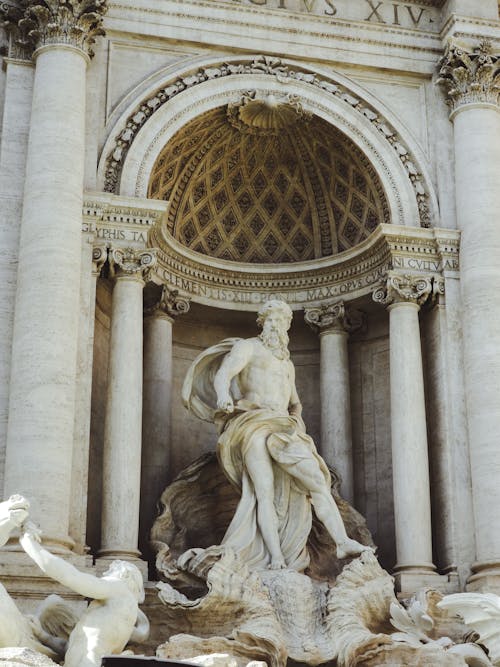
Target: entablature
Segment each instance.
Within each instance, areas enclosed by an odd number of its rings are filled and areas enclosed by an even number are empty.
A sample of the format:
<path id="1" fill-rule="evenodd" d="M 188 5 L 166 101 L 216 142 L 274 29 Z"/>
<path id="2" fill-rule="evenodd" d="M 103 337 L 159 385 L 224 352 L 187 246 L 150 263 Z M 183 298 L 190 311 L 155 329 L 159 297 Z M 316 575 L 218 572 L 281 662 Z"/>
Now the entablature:
<path id="1" fill-rule="evenodd" d="M 256 306 L 270 298 L 283 298 L 295 309 L 314 304 L 320 304 L 340 297 L 347 302 L 370 294 L 390 270 L 430 276 L 458 277 L 459 263 L 459 231 L 447 229 L 410 227 L 382 224 L 362 243 L 339 254 L 310 261 L 276 265 L 264 264 L 241 264 L 199 254 L 183 246 L 160 227 L 168 208 L 168 202 L 94 193 L 88 193 L 84 199 L 83 218 L 84 231 L 88 232 L 92 225 L 97 240 L 122 248 L 157 247 L 157 264 L 149 276 L 152 281 L 177 290 L 194 301 L 206 305 L 237 310 L 255 310 Z"/>

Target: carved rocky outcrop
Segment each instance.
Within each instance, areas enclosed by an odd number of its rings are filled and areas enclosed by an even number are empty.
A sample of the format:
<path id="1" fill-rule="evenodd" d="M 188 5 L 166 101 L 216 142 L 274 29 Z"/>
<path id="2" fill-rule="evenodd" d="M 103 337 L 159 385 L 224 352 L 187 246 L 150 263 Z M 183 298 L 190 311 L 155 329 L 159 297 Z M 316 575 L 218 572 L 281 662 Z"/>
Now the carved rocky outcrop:
<path id="1" fill-rule="evenodd" d="M 102 26 L 103 16 L 107 10 L 107 0 L 17 0 L 3 0 L 0 4 L 0 15 L 3 19 L 4 25 L 10 35 L 11 43 L 11 55 L 25 57 L 32 51 L 45 45 L 54 44 L 66 44 L 79 48 L 91 57 L 94 55 L 92 47 L 97 37 L 105 34 Z"/>
<path id="2" fill-rule="evenodd" d="M 474 48 L 467 48 L 455 42 L 450 42 L 439 64 L 439 77 L 437 82 L 443 86 L 447 95 L 447 102 L 453 112 L 464 104 L 477 103 L 485 103 L 498 105 L 500 100 L 500 53 L 495 53 L 490 42 L 484 41 Z"/>
<path id="3" fill-rule="evenodd" d="M 322 525 L 315 523 L 308 542 L 312 565 L 304 573 L 291 570 L 252 570 L 229 548 L 220 544 L 239 501 L 239 495 L 222 474 L 214 452 L 201 457 L 183 471 L 162 494 L 161 503 L 163 511 L 154 524 L 151 535 L 161 581 L 158 586 L 162 608 L 155 610 L 168 639 L 156 648 L 158 658 L 184 660 L 206 654 L 225 654 L 223 659 L 241 667 L 254 660 L 266 662 L 269 667 L 285 667 L 287 661 L 316 665 L 327 662 L 338 667 L 373 667 L 380 665 L 404 665 L 408 667 L 429 667 L 433 665 L 452 667 L 492 667 L 483 647 L 471 642 L 471 631 L 459 620 L 437 606 L 443 595 L 435 591 L 423 591 L 419 596 L 400 604 L 395 597 L 393 579 L 381 567 L 372 551 L 365 551 L 358 558 L 336 561 L 333 544 L 326 534 L 319 534 Z M 338 496 L 335 476 L 333 492 L 349 535 L 365 543 L 372 542 L 363 518 Z"/>

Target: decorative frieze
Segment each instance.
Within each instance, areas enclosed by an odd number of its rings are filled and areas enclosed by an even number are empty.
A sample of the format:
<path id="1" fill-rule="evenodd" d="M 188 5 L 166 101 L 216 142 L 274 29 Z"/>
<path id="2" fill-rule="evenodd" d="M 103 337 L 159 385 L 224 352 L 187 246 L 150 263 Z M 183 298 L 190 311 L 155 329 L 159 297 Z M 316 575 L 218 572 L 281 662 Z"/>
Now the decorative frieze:
<path id="1" fill-rule="evenodd" d="M 171 319 L 188 312 L 190 308 L 190 300 L 187 298 L 180 295 L 178 290 L 173 290 L 164 285 L 161 290 L 160 298 L 152 305 L 146 308 L 145 309 L 145 316 L 165 316 Z"/>
<path id="2" fill-rule="evenodd" d="M 420 306 L 424 304 L 433 292 L 433 281 L 431 277 L 408 274 L 401 274 L 389 272 L 382 285 L 375 289 L 372 295 L 374 302 L 386 305 L 401 302 L 407 302 L 414 303 Z"/>
<path id="3" fill-rule="evenodd" d="M 500 53 L 494 53 L 490 42 L 484 41 L 471 50 L 453 42 L 448 44 L 444 55 L 439 64 L 440 68 L 439 73 L 438 83 L 443 85 L 447 94 L 447 102 L 453 111 L 466 104 L 489 104 L 498 105 L 500 98 Z"/>
<path id="4" fill-rule="evenodd" d="M 147 276 L 156 265 L 156 253 L 154 249 L 150 249 L 146 251 L 140 251 L 134 248 L 114 248 L 109 251 L 110 272 L 112 277 L 119 278 L 123 277 L 134 278 L 141 281 L 146 280 Z"/>
<path id="5" fill-rule="evenodd" d="M 351 333 L 359 329 L 363 326 L 365 320 L 363 312 L 349 307 L 342 301 L 324 304 L 316 307 L 306 308 L 304 318 L 307 324 L 314 330 L 321 333 L 329 331 L 343 331 Z"/>
<path id="6" fill-rule="evenodd" d="M 92 48 L 97 36 L 104 35 L 104 31 L 102 27 L 103 16 L 107 10 L 107 0 L 19 0 L 16 4 L 11 0 L 3 0 L 0 4 L 0 12 L 4 20 L 4 25 L 11 35 L 11 50 L 15 49 L 24 54 L 46 45 L 53 44 L 66 44 L 79 48 L 92 58 L 94 54 Z"/>

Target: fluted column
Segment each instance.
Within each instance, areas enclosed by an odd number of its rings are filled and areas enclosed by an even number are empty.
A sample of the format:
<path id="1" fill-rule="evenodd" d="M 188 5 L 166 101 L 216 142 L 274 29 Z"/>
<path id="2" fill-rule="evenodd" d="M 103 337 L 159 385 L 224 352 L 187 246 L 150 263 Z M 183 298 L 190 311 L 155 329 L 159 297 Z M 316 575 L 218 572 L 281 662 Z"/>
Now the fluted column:
<path id="1" fill-rule="evenodd" d="M 46 541 L 54 546 L 67 547 L 73 543 L 68 536 L 74 423 L 81 254 L 81 240 L 85 123 L 86 69 L 94 36 L 102 33 L 101 24 L 105 3 L 100 1 L 66 0 L 25 0 L 19 22 L 27 39 L 32 41 L 36 63 L 21 228 L 11 370 L 10 401 L 5 471 L 5 493 L 21 492 L 31 499 L 33 516 L 43 527 Z"/>
<path id="2" fill-rule="evenodd" d="M 343 302 L 324 305 L 316 308 L 308 308 L 305 312 L 305 321 L 315 330 L 320 332 L 320 384 L 321 406 L 321 453 L 327 464 L 339 473 L 341 480 L 341 495 L 352 504 L 354 496 L 351 413 L 348 345 L 349 332 L 362 325 L 362 313 L 347 308 Z"/>
<path id="3" fill-rule="evenodd" d="M 432 281 L 428 278 L 405 275 L 389 274 L 386 284 L 374 291 L 373 298 L 377 302 L 388 306 L 390 325 L 390 368 L 391 432 L 394 504 L 397 560 L 395 572 L 400 581 L 405 575 L 433 573 L 435 569 L 433 562 L 428 449 L 419 317 L 420 305 L 426 301 L 432 292 Z"/>
<path id="4" fill-rule="evenodd" d="M 115 281 L 112 298 L 112 304 L 107 399 L 104 436 L 103 473 L 102 528 L 100 556 L 108 557 L 133 558 L 139 557 L 138 542 L 141 464 L 143 366 L 143 289 L 147 272 L 154 266 L 156 261 L 154 251 L 139 251 L 128 248 L 111 250 L 109 254 L 110 269 Z"/>
<path id="5" fill-rule="evenodd" d="M 500 291 L 500 189 L 497 182 L 500 169 L 500 52 L 493 53 L 490 45 L 484 42 L 474 49 L 465 49 L 450 43 L 440 64 L 440 82 L 445 87 L 454 127 L 455 168 L 457 223 L 462 235 L 460 252 L 465 381 L 476 542 L 476 575 L 471 580 L 472 588 L 493 587 L 500 593 L 500 516 L 490 508 L 500 505 L 500 449 L 497 442 L 500 429 L 500 305 L 498 298 Z"/>
<path id="6" fill-rule="evenodd" d="M 0 397 L 0 458 L 4 459 L 6 446 L 12 342 L 19 242 L 30 120 L 34 73 L 34 68 L 30 57 L 15 48 L 14 35 L 11 35 L 11 45 L 8 58 L 2 59 L 5 70 L 4 105 L 2 120 L 0 152 Z M 0 472 L 0 494 L 3 499 L 3 468 Z"/>
<path id="7" fill-rule="evenodd" d="M 143 553 L 148 551 L 149 532 L 156 515 L 156 505 L 163 490 L 166 486 L 170 459 L 171 413 L 172 381 L 172 328 L 176 316 L 189 312 L 189 300 L 180 296 L 176 290 L 170 290 L 164 285 L 157 301 L 145 308 L 144 315 L 144 349 L 143 434 L 143 444 L 141 474 L 141 497 L 140 542 Z"/>

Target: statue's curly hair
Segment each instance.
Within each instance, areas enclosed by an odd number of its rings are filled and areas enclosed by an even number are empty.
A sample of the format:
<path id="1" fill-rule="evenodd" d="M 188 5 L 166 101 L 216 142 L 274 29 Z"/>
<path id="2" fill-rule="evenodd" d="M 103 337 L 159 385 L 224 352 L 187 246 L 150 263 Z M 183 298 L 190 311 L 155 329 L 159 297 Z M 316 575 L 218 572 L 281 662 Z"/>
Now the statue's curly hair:
<path id="1" fill-rule="evenodd" d="M 288 327 L 290 326 L 293 317 L 293 313 L 291 308 L 285 301 L 277 299 L 272 299 L 265 302 L 260 308 L 258 312 L 257 324 L 261 327 L 263 327 L 264 322 L 268 315 L 273 311 L 279 311 L 287 320 Z"/>

